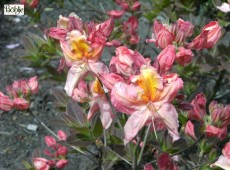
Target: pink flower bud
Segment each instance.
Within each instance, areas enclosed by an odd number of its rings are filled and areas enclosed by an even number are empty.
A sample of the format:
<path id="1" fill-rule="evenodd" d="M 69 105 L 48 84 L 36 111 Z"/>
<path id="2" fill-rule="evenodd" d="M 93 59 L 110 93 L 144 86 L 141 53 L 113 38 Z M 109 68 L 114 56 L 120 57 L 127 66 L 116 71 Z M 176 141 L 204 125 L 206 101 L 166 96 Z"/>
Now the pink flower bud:
<path id="1" fill-rule="evenodd" d="M 36 93 L 34 94 L 38 93 L 38 88 L 39 86 L 38 85 L 37 76 L 33 76 L 35 77 L 31 77 L 28 82 L 28 85 L 32 93 Z"/>
<path id="2" fill-rule="evenodd" d="M 194 125 L 190 120 L 186 123 L 185 130 L 185 134 L 191 137 L 191 138 L 196 139 L 196 138 L 194 130 Z"/>
<path id="3" fill-rule="evenodd" d="M 189 119 L 194 120 L 201 121 L 199 122 L 204 122 L 204 117 L 206 114 L 206 98 L 204 94 L 203 93 L 199 93 L 201 94 L 196 95 L 195 99 L 192 100 L 191 104 L 193 105 L 193 109 L 188 112 L 188 115 Z"/>
<path id="4" fill-rule="evenodd" d="M 116 47 L 122 46 L 120 45 L 122 44 L 121 41 L 117 40 L 113 40 L 109 42 L 106 42 L 106 46 L 111 47 L 111 46 Z"/>
<path id="5" fill-rule="evenodd" d="M 227 130 L 226 126 L 225 128 L 218 128 L 211 125 L 208 125 L 205 130 L 205 133 L 206 137 L 211 137 L 209 138 L 214 137 L 215 137 L 219 139 L 220 140 L 222 140 L 226 138 L 227 134 Z"/>
<path id="6" fill-rule="evenodd" d="M 150 164 L 146 164 L 145 163 L 144 168 L 143 170 L 154 170 L 153 166 Z"/>
<path id="7" fill-rule="evenodd" d="M 107 11 L 107 14 L 112 17 L 117 18 L 123 17 L 121 16 L 126 12 L 122 10 L 109 10 L 111 11 Z"/>
<path id="8" fill-rule="evenodd" d="M 30 103 L 26 100 L 22 98 L 15 98 L 13 101 L 13 107 L 19 110 L 23 110 L 21 111 L 26 110 L 30 107 Z"/>
<path id="9" fill-rule="evenodd" d="M 209 106 L 209 111 L 211 114 L 211 118 L 214 125 L 221 128 L 226 127 L 230 124 L 230 105 L 228 105 L 224 106 L 223 104 L 219 104 L 215 101 L 212 101 Z"/>
<path id="10" fill-rule="evenodd" d="M 164 26 L 156 20 L 154 23 L 153 30 L 154 28 L 154 36 L 156 36 L 151 38 L 156 40 L 155 41 L 156 46 L 161 48 L 162 49 L 166 48 L 169 45 L 173 43 L 174 39 L 174 37 L 172 33 Z"/>
<path id="11" fill-rule="evenodd" d="M 103 35 L 103 36 L 107 37 L 112 33 L 114 26 L 114 21 L 113 17 L 110 17 L 109 19 L 99 25 L 99 28 L 101 32 Z"/>
<path id="12" fill-rule="evenodd" d="M 208 24 L 202 29 L 202 33 L 195 38 L 192 42 L 187 45 L 188 48 L 196 49 L 199 50 L 205 48 L 212 48 L 214 46 L 221 36 L 221 28 L 218 23 L 217 21 L 213 21 Z"/>
<path id="13" fill-rule="evenodd" d="M 28 85 L 26 80 L 22 80 L 20 81 L 19 82 L 19 88 L 22 93 L 26 96 L 30 93 L 30 89 Z"/>
<path id="14" fill-rule="evenodd" d="M 65 39 L 67 35 L 67 30 L 60 28 L 50 28 L 49 31 L 48 36 L 49 36 L 55 39 L 60 40 L 65 40 Z"/>
<path id="15" fill-rule="evenodd" d="M 56 153 L 57 157 L 61 156 L 65 157 L 67 155 L 68 151 L 67 147 L 63 146 L 60 146 L 57 151 Z"/>
<path id="16" fill-rule="evenodd" d="M 221 36 L 221 27 L 220 27 L 218 22 L 216 21 L 212 21 L 203 28 L 202 31 L 208 31 L 207 40 L 207 41 L 203 48 L 212 48 L 214 46 Z"/>
<path id="17" fill-rule="evenodd" d="M 189 103 L 186 102 L 182 102 L 178 104 L 178 107 L 183 110 L 186 111 L 192 110 L 193 109 L 193 105 Z"/>
<path id="18" fill-rule="evenodd" d="M 174 170 L 178 170 L 178 168 L 176 164 L 174 164 L 174 163 L 170 157 L 168 153 L 162 153 L 159 157 L 157 161 L 158 168 L 161 170 L 165 170 L 167 169 Z"/>
<path id="19" fill-rule="evenodd" d="M 60 130 L 58 130 L 58 136 L 60 140 L 64 140 L 64 142 L 67 138 L 66 133 L 64 131 Z"/>
<path id="20" fill-rule="evenodd" d="M 63 168 L 68 164 L 68 160 L 62 159 L 60 160 L 56 163 L 56 167 L 59 168 Z"/>
<path id="21" fill-rule="evenodd" d="M 55 156 L 54 155 L 53 153 L 50 153 L 52 152 L 47 149 L 44 149 L 43 152 L 46 156 L 51 157 L 51 158 Z"/>
<path id="22" fill-rule="evenodd" d="M 34 158 L 33 161 L 34 166 L 36 169 L 37 170 L 49 170 L 50 166 L 48 164 L 48 160 L 44 158 Z"/>
<path id="23" fill-rule="evenodd" d="M 13 101 L 7 96 L 6 96 L 2 93 L 1 92 L 0 99 L 0 110 L 7 111 L 11 110 L 13 106 Z"/>
<path id="24" fill-rule="evenodd" d="M 191 50 L 189 49 L 185 49 L 184 47 L 180 47 L 179 46 L 178 51 L 176 54 L 176 62 L 181 65 L 184 66 L 185 66 L 191 62 L 193 56 L 194 56 Z"/>
<path id="25" fill-rule="evenodd" d="M 190 37 L 193 33 L 193 31 L 194 25 L 189 22 L 187 22 L 181 19 L 178 19 L 177 23 L 172 26 L 172 32 L 175 37 L 175 41 L 179 43 L 185 42 L 184 41 L 186 37 Z"/>
<path id="26" fill-rule="evenodd" d="M 47 136 L 45 137 L 45 141 L 47 145 L 47 146 L 51 147 L 56 145 L 56 141 L 55 138 L 54 138 L 51 136 Z"/>
<path id="27" fill-rule="evenodd" d="M 17 98 L 18 96 L 17 92 L 11 85 L 7 85 L 9 86 L 6 86 L 6 89 L 9 96 L 13 98 Z"/>
<path id="28" fill-rule="evenodd" d="M 137 1 L 132 5 L 131 10 L 136 11 L 140 9 L 141 5 L 141 3 Z"/>
<path id="29" fill-rule="evenodd" d="M 174 45 L 170 45 L 166 47 L 157 57 L 159 63 L 160 69 L 160 74 L 164 74 L 169 71 L 170 71 L 173 65 L 176 55 L 175 49 Z"/>
<path id="30" fill-rule="evenodd" d="M 39 1 L 40 0 L 32 0 L 32 2 L 28 5 L 32 8 L 37 8 Z"/>

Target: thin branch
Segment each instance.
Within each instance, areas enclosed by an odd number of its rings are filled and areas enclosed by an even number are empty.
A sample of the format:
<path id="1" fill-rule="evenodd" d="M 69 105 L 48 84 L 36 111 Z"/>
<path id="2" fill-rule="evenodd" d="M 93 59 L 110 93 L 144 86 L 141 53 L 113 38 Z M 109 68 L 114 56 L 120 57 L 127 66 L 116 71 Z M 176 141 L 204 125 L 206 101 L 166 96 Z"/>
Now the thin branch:
<path id="1" fill-rule="evenodd" d="M 132 163 L 131 163 L 127 160 L 121 156 L 120 155 L 109 148 L 108 147 L 104 147 L 105 149 L 111 152 L 117 156 L 119 158 L 124 161 L 128 164 L 132 166 Z"/>
<path id="2" fill-rule="evenodd" d="M 144 149 L 146 144 L 149 133 L 150 132 L 151 124 L 149 124 L 147 129 L 145 135 L 143 143 L 139 156 L 137 163 L 138 167 L 142 158 Z"/>

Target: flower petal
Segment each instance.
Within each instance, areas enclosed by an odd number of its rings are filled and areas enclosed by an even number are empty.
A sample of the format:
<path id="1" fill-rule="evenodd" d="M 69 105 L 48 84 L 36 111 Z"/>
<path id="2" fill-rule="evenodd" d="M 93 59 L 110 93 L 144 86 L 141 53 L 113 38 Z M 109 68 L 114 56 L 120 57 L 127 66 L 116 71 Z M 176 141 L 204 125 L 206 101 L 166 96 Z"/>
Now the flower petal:
<path id="1" fill-rule="evenodd" d="M 128 119 L 124 127 L 124 133 L 125 137 L 124 142 L 125 145 L 135 137 L 140 129 L 147 123 L 148 119 L 150 119 L 152 114 L 150 110 L 145 106 L 143 106 L 143 107 L 133 113 Z"/>
<path id="2" fill-rule="evenodd" d="M 173 139 L 173 141 L 175 141 L 179 139 L 178 126 L 179 128 L 178 118 L 178 114 L 175 108 L 172 104 L 168 103 L 164 103 L 166 104 L 163 104 L 157 112 L 158 116 L 159 116 L 166 126 L 168 130 L 169 133 Z"/>

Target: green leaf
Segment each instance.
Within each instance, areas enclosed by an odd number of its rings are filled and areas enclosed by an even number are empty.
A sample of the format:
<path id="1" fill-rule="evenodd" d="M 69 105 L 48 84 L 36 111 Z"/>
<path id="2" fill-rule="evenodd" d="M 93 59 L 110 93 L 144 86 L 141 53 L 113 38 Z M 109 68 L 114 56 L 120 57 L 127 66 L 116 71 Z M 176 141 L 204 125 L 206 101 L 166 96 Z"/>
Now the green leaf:
<path id="1" fill-rule="evenodd" d="M 103 127 L 99 116 L 98 115 L 93 129 L 93 134 L 95 138 L 96 136 L 96 138 L 101 136 L 101 135 L 103 131 Z"/>
<path id="2" fill-rule="evenodd" d="M 47 41 L 39 36 L 35 34 L 29 32 L 28 34 L 28 38 L 29 37 L 34 40 L 34 41 L 39 47 L 43 44 L 47 43 Z"/>
<path id="3" fill-rule="evenodd" d="M 31 170 L 33 167 L 30 165 L 31 164 L 26 161 L 22 160 L 22 163 L 25 168 L 29 170 Z"/>
<path id="4" fill-rule="evenodd" d="M 123 145 L 123 140 L 116 136 L 112 135 L 110 135 L 110 140 L 111 144 L 122 145 Z"/>

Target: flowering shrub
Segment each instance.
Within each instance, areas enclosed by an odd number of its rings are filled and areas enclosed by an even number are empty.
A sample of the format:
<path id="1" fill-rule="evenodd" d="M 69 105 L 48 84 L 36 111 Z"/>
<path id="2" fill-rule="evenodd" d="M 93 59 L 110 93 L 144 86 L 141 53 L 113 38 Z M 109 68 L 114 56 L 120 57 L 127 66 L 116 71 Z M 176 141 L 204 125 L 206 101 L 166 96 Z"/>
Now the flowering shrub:
<path id="1" fill-rule="evenodd" d="M 36 45 L 48 44 L 61 54 L 58 71 L 63 72 L 67 71 L 67 77 L 65 81 L 65 92 L 73 101 L 66 106 L 66 113 L 62 115 L 62 119 L 70 130 L 67 134 L 59 129 L 57 136 L 53 131 L 53 136 L 45 136 L 45 142 L 48 148 L 44 150 L 45 157 L 34 157 L 32 164 L 24 163 L 27 169 L 45 170 L 57 168 L 65 168 L 68 163 L 68 155 L 72 150 L 86 156 L 91 155 L 100 169 L 111 169 L 121 161 L 130 169 L 138 169 L 151 170 L 155 169 L 166 170 L 204 168 L 208 169 L 218 167 L 225 169 L 230 169 L 229 144 L 228 128 L 230 124 L 230 105 L 223 105 L 214 100 L 209 102 L 204 93 L 196 92 L 192 95 L 184 90 L 187 85 L 180 71 L 193 65 L 193 59 L 200 50 L 213 48 L 222 35 L 222 29 L 218 21 L 210 21 L 196 37 L 193 24 L 180 18 L 172 24 L 165 23 L 157 19 L 153 20 L 152 36 L 145 39 L 146 43 L 152 43 L 162 51 L 153 59 L 142 55 L 137 48 L 142 39 L 138 33 L 139 17 L 138 13 L 141 8 L 141 2 L 134 0 L 115 0 L 120 10 L 111 10 L 107 12 L 108 19 L 99 23 L 93 21 L 85 22 L 75 13 L 70 13 L 68 17 L 60 15 L 57 26 L 46 31 L 46 39 L 38 39 L 43 42 Z M 37 77 L 33 77 L 28 80 L 19 80 L 6 87 L 9 97 L 0 92 L 0 109 L 6 111 L 13 109 L 28 111 L 34 116 L 30 108 L 30 95 L 38 93 L 38 86 Z M 104 48 L 115 47 L 114 55 L 107 66 L 101 59 Z M 101 154 L 95 155 L 89 150 L 88 146 L 95 146 Z M 125 22 L 118 22 L 126 13 L 129 17 Z M 224 144 L 222 155 L 218 152 Z M 51 131 L 43 122 L 44 127 Z M 30 4 L 33 9 L 36 5 Z"/>

